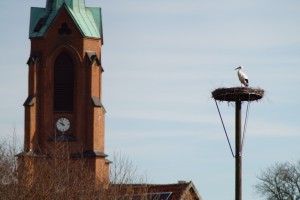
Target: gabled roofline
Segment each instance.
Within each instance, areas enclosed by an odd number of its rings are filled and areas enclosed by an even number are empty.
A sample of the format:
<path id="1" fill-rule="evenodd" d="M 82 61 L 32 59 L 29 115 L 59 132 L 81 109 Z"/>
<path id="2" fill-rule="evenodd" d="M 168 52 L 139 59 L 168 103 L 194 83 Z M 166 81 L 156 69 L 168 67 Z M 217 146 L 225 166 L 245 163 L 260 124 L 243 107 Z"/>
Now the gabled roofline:
<path id="1" fill-rule="evenodd" d="M 192 192 L 194 198 L 199 200 L 203 200 L 192 181 L 187 182 L 185 181 L 179 181 L 178 183 L 164 184 L 149 184 L 145 183 L 139 184 L 121 184 L 124 186 L 132 187 L 134 193 L 131 194 L 144 195 L 156 193 L 168 193 L 172 194 L 167 198 L 174 198 L 173 194 L 174 195 L 179 195 L 181 196 L 177 196 L 179 200 L 184 200 L 186 199 L 186 195 L 190 192 Z M 142 194 L 136 193 L 140 187 L 144 187 L 148 188 L 147 192 Z M 123 194 L 123 196 L 127 194 L 125 190 Z M 118 186 L 118 183 L 113 185 Z"/>
<path id="2" fill-rule="evenodd" d="M 61 13 L 64 8 L 66 9 L 69 15 L 73 20 L 80 32 L 83 37 L 84 37 L 84 35 L 81 29 L 76 21 L 72 15 L 68 7 L 65 3 L 65 1 L 61 7 L 60 7 L 55 16 L 49 23 L 50 24 L 46 29 L 43 35 L 41 36 L 34 37 L 30 37 L 30 39 L 35 38 L 42 38 L 46 35 L 49 30 L 53 25 L 53 23 Z M 45 16 L 41 18 L 39 20 L 35 26 L 34 31 L 36 28 L 36 26 L 38 26 L 40 21 L 44 19 L 44 18 L 49 16 L 49 15 L 49 13 L 46 13 Z M 43 26 L 46 25 L 45 23 Z M 48 16 L 46 16 L 47 14 L 48 14 Z"/>
<path id="3" fill-rule="evenodd" d="M 185 192 L 187 192 L 191 190 L 192 189 L 199 199 L 200 200 L 202 200 L 202 198 L 195 186 L 192 181 L 190 181 L 186 189 L 185 188 Z M 184 200 L 184 194 L 183 194 L 180 200 Z"/>
<path id="4" fill-rule="evenodd" d="M 59 14 L 59 12 L 63 12 L 61 10 L 64 8 L 62 7 L 66 8 L 67 11 L 70 16 L 73 20 L 80 32 L 83 37 L 84 37 L 84 34 L 80 27 L 78 23 L 72 14 L 69 7 L 67 6 L 65 2 L 64 2 L 62 6 L 59 11 L 55 17 L 56 19 Z M 54 20 L 53 21 L 54 23 Z"/>
<path id="5" fill-rule="evenodd" d="M 50 12 L 47 12 L 46 8 L 32 8 L 31 13 L 30 28 L 29 37 L 30 39 L 39 38 L 43 38 L 53 24 L 53 23 L 61 13 L 63 8 L 67 8 L 66 9 L 69 15 L 79 30 L 81 34 L 84 38 L 100 39 L 103 45 L 103 34 L 102 19 L 102 15 L 101 8 L 93 7 L 86 7 L 82 10 L 76 11 L 73 10 L 64 2 L 58 10 L 54 10 Z M 36 21 L 33 19 L 37 18 Z"/>
<path id="6" fill-rule="evenodd" d="M 100 60 L 97 55 L 95 51 L 87 51 L 86 54 L 87 57 L 89 62 L 91 63 L 89 64 L 93 64 L 94 62 L 98 65 L 96 66 L 101 66 L 101 64 Z M 102 71 L 104 71 L 103 68 Z"/>

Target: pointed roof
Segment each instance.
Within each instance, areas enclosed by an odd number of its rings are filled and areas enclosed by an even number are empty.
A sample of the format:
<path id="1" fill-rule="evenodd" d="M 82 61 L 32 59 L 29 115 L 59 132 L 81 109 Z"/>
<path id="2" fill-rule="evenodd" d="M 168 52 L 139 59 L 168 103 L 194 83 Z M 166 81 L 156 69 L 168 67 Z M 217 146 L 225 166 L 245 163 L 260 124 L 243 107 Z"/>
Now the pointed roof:
<path id="1" fill-rule="evenodd" d="M 121 191 L 119 191 L 121 199 L 131 199 L 128 197 L 132 197 L 132 199 L 148 199 L 171 200 L 182 200 L 186 199 L 197 200 L 202 200 L 201 196 L 198 192 L 195 186 L 192 181 L 188 182 L 182 181 L 177 182 L 179 183 L 169 184 L 123 184 L 119 185 L 117 184 L 113 184 L 112 187 L 116 187 Z"/>
<path id="2" fill-rule="evenodd" d="M 43 37 L 51 25 L 61 9 L 65 7 L 73 19 L 83 36 L 87 37 L 98 38 L 102 38 L 102 25 L 101 8 L 95 8 L 85 7 L 85 0 L 47 0 L 46 8 L 31 8 L 31 12 L 29 34 L 29 38 Z"/>

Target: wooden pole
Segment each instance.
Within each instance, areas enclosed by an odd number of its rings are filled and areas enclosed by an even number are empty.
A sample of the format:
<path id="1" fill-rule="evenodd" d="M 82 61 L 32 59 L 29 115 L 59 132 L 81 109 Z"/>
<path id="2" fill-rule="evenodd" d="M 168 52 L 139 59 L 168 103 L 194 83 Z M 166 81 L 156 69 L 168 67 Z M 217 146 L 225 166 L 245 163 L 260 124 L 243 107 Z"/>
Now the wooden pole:
<path id="1" fill-rule="evenodd" d="M 239 100 L 237 101 L 236 102 L 236 124 L 235 128 L 236 132 L 235 154 L 236 163 L 235 164 L 235 170 L 236 180 L 235 184 L 236 188 L 235 195 L 235 200 L 242 200 L 242 163 L 241 144 L 242 140 L 241 136 L 242 134 L 241 121 L 241 101 Z"/>

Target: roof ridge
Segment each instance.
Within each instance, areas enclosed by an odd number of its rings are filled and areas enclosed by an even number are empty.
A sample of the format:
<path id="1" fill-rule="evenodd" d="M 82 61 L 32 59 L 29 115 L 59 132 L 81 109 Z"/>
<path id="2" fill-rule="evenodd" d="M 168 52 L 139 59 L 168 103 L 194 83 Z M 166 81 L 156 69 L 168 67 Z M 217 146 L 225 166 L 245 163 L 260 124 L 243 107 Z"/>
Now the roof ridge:
<path id="1" fill-rule="evenodd" d="M 179 181 L 175 183 L 171 183 L 163 184 L 162 183 L 156 184 L 146 184 L 149 185 L 182 185 L 185 184 L 187 185 L 193 182 L 191 181 Z"/>

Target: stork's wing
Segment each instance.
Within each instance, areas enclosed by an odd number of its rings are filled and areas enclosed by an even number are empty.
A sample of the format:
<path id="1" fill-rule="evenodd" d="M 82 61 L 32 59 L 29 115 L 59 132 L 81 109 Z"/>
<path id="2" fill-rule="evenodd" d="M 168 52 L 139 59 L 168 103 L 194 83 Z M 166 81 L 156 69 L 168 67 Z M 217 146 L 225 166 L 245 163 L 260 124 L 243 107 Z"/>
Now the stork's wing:
<path id="1" fill-rule="evenodd" d="M 247 78 L 243 80 L 245 80 L 245 81 L 244 85 L 247 86 L 249 85 L 249 82 Z"/>
<path id="2" fill-rule="evenodd" d="M 242 77 L 244 77 L 242 78 L 246 80 L 247 79 L 248 81 L 248 78 L 246 74 L 242 72 L 240 72 Z"/>

